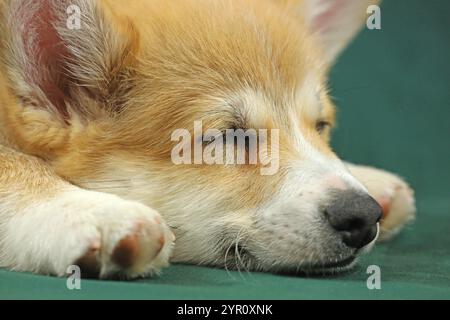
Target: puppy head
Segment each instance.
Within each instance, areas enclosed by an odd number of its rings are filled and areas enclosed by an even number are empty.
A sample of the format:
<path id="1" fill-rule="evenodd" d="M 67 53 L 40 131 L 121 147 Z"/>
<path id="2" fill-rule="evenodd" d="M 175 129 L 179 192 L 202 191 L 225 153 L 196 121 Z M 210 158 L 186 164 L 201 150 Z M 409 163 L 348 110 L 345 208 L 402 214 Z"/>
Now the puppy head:
<path id="1" fill-rule="evenodd" d="M 124 4 L 118 1 L 69 1 L 79 9 L 80 29 L 69 28 L 67 22 L 69 2 L 48 0 L 37 3 L 30 1 L 12 1 L 2 6 L 4 39 L 1 47 L 2 67 L 9 80 L 14 102 L 2 111 L 10 135 L 24 151 L 46 159 L 59 175 L 82 187 L 117 194 L 123 197 L 140 201 L 160 211 L 178 235 L 174 261 L 264 270 L 337 270 L 349 267 L 358 253 L 375 239 L 380 211 L 363 186 L 351 176 L 329 146 L 329 134 L 334 121 L 334 108 L 327 94 L 326 75 L 331 63 L 358 29 L 368 4 L 363 1 L 340 0 L 276 1 L 140 1 Z M 177 164 L 173 162 L 173 133 L 181 129 L 191 132 L 200 120 L 203 131 L 214 129 L 220 134 L 228 129 L 265 130 L 278 133 L 258 140 L 258 149 L 265 148 L 277 165 L 270 175 L 261 174 L 267 163 L 237 165 Z M 242 147 L 231 142 L 236 150 Z"/>

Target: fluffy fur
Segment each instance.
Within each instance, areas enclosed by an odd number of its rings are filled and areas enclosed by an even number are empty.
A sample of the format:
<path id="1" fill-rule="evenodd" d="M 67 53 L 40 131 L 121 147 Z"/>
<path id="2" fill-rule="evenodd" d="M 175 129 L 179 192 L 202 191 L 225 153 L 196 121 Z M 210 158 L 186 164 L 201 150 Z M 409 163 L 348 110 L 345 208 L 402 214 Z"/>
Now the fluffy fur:
<path id="1" fill-rule="evenodd" d="M 342 163 L 329 147 L 330 127 L 317 132 L 317 121 L 334 124 L 334 107 L 327 93 L 327 73 L 333 61 L 364 22 L 365 10 L 371 1 L 323 0 L 146 0 L 125 1 L 98 0 L 54 1 L 0 0 L 0 144 L 0 265 L 15 270 L 62 275 L 70 264 L 78 263 L 86 270 L 104 277 L 114 276 L 137 277 L 158 271 L 170 261 L 189 263 L 270 271 L 336 271 L 352 267 L 325 267 L 359 254 L 343 244 L 321 215 L 320 207 L 329 201 L 329 189 L 349 188 L 370 193 L 382 203 L 386 213 L 381 229 L 384 237 L 399 229 L 415 212 L 413 196 L 405 182 L 392 174 Z M 222 130 L 233 127 L 280 129 L 280 171 L 274 176 L 260 176 L 258 166 L 240 166 L 174 165 L 171 160 L 171 133 L 178 128 L 192 128 L 195 120 L 202 120 L 205 126 Z M 65 24 L 69 2 L 81 8 L 81 30 L 69 30 Z M 177 235 L 176 244 L 172 252 L 173 232 Z"/>

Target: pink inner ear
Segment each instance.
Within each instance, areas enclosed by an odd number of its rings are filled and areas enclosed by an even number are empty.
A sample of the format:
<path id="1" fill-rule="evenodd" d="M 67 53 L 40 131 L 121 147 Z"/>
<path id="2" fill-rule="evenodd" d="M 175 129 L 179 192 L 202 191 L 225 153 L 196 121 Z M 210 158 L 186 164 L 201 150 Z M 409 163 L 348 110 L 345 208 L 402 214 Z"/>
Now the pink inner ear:
<path id="1" fill-rule="evenodd" d="M 33 70 L 29 70 L 29 76 L 34 85 L 37 85 L 46 95 L 48 99 L 66 120 L 69 116 L 65 102 L 69 100 L 68 87 L 69 83 L 67 73 L 64 69 L 66 59 L 69 57 L 69 53 L 54 25 L 60 21 L 55 13 L 51 0 L 40 0 L 37 11 L 24 22 L 23 40 L 27 56 L 33 63 Z M 20 10 L 27 10 L 25 7 Z"/>
<path id="2" fill-rule="evenodd" d="M 348 5 L 348 0 L 316 0 L 317 2 L 316 6 L 320 8 L 326 8 L 315 16 L 312 21 L 312 30 L 320 32 L 326 31 L 334 27 L 333 22 L 336 18 L 336 17 L 343 8 Z"/>

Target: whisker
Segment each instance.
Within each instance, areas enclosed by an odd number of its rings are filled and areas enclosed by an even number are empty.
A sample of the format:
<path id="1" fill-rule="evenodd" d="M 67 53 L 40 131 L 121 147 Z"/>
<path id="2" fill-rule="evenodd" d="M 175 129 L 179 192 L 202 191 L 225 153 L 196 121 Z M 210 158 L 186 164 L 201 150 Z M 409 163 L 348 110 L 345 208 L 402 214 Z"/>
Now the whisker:
<path id="1" fill-rule="evenodd" d="M 239 231 L 237 236 L 236 243 L 236 255 L 239 261 L 239 262 L 244 268 L 247 273 L 250 273 L 249 269 L 247 267 L 242 260 L 241 253 L 239 250 L 239 242 L 240 242 L 242 238 L 241 239 L 242 231 L 243 233 L 245 227 L 242 227 Z M 241 252 L 244 248 L 243 245 L 242 247 L 241 245 Z"/>
<path id="2" fill-rule="evenodd" d="M 235 279 L 235 277 L 231 274 L 229 269 L 228 268 L 228 254 L 231 249 L 233 245 L 233 243 L 231 243 L 225 253 L 224 261 L 225 265 L 224 266 L 227 273 L 234 281 Z"/>
<path id="3" fill-rule="evenodd" d="M 239 249 L 239 243 L 241 234 L 244 229 L 244 227 L 242 227 L 239 231 L 236 237 L 235 246 L 235 262 L 238 269 L 239 274 L 244 281 L 245 279 L 242 274 L 239 266 L 241 265 L 245 270 L 248 274 L 249 272 L 242 260 Z"/>

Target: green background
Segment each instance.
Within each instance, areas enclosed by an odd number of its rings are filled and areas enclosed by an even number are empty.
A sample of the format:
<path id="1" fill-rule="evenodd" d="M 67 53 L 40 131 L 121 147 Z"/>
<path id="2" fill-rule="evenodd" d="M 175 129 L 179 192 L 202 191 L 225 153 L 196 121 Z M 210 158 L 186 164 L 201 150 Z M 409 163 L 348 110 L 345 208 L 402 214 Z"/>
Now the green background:
<path id="1" fill-rule="evenodd" d="M 339 107 L 339 128 L 335 133 L 334 146 L 343 159 L 358 163 L 375 165 L 398 173 L 407 179 L 416 191 L 417 196 L 418 216 L 415 223 L 406 227 L 399 237 L 386 244 L 380 244 L 368 255 L 363 258 L 357 268 L 349 274 L 325 278 L 308 278 L 244 272 L 240 273 L 200 267 L 176 265 L 168 268 L 160 278 L 126 282 L 83 280 L 81 290 L 69 291 L 66 287 L 66 280 L 0 270 L 0 298 L 7 299 L 19 298 L 100 299 L 110 298 L 119 299 L 315 299 L 413 299 L 450 298 L 450 65 L 450 1 L 442 0 L 386 0 L 382 7 L 382 30 L 365 30 L 343 55 L 333 71 L 331 79 L 332 92 Z M 381 267 L 382 290 L 368 290 L 366 286 L 368 265 L 377 265 Z"/>

